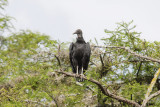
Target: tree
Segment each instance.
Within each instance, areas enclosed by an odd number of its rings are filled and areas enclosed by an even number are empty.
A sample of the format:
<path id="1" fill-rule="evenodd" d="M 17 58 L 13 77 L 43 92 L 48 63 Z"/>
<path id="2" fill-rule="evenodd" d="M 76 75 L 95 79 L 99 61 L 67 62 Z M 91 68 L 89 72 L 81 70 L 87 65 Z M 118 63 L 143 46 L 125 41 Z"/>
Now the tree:
<path id="1" fill-rule="evenodd" d="M 99 66 L 98 70 L 97 68 L 101 83 L 92 79 L 88 79 L 90 81 L 98 85 L 98 86 L 105 95 L 117 100 L 121 102 L 124 102 L 132 105 L 139 106 L 141 105 L 144 98 L 144 94 L 146 93 L 148 85 L 149 85 L 152 80 L 152 82 L 156 80 L 156 86 L 153 90 L 154 94 L 150 95 L 150 99 L 149 96 L 144 100 L 151 99 L 155 95 L 157 96 L 159 93 L 159 80 L 157 75 L 158 75 L 160 71 L 158 71 L 160 61 L 160 60 L 156 58 L 159 58 L 159 50 L 160 42 L 155 41 L 154 43 L 143 40 L 139 39 L 140 33 L 133 31 L 136 26 L 131 27 L 132 21 L 128 23 L 122 22 L 123 23 L 118 23 L 118 27 L 113 31 L 105 30 L 106 33 L 110 35 L 110 37 L 109 38 L 105 38 L 101 39 L 108 45 L 112 45 L 110 46 L 103 46 L 105 47 L 97 46 L 93 46 L 96 47 L 101 48 L 105 48 L 105 50 L 101 50 L 95 51 L 96 52 L 98 58 L 100 55 L 100 61 L 99 63 L 96 59 L 95 63 L 93 60 L 90 62 L 96 66 L 101 62 L 100 68 Z M 159 101 L 151 100 L 149 104 L 150 105 L 159 105 Z M 102 101 L 99 102 L 103 104 L 107 100 L 106 97 L 100 97 Z M 74 75 L 67 74 L 63 72 L 60 72 L 72 77 Z M 114 91 L 110 93 L 109 89 L 110 90 Z M 111 102 L 113 106 L 113 101 L 113 99 Z M 155 77 L 154 76 L 155 72 L 156 73 Z M 120 97 L 122 95 L 124 98 Z M 127 99 L 130 99 L 130 100 L 127 101 Z M 145 104 L 143 103 L 142 107 Z M 154 85 L 150 86 L 153 87 Z M 115 100 L 114 102 L 117 103 Z M 95 55 L 94 52 L 93 55 Z"/>
<path id="2" fill-rule="evenodd" d="M 23 30 L 6 37 L 2 35 L 1 37 L 0 54 L 0 106 L 55 106 L 59 107 L 66 106 L 72 107 L 73 106 L 79 107 L 80 106 L 126 106 L 130 105 L 137 106 L 145 106 L 146 103 L 152 106 L 158 106 L 159 104 L 160 85 L 158 75 L 158 71 L 160 60 L 160 42 L 156 41 L 152 42 L 147 41 L 140 38 L 141 33 L 137 32 L 133 29 L 137 26 L 132 26 L 133 21 L 127 23 L 123 22 L 117 23 L 117 27 L 113 31 L 105 30 L 107 36 L 102 39 L 104 46 L 100 46 L 91 42 L 92 52 L 89 68 L 86 73 L 86 76 L 82 77 L 86 81 L 79 83 L 76 82 L 75 77 L 76 75 L 71 73 L 71 69 L 69 61 L 69 53 L 68 51 L 69 43 L 65 43 L 55 40 L 51 40 L 48 35 L 42 34 L 38 32 L 33 32 L 29 30 Z M 10 19 L 8 20 L 1 16 L 0 25 L 0 30 L 4 32 L 8 29 Z M 2 10 L 7 3 L 7 2 L 0 0 L 0 5 Z M 151 82 L 150 89 L 154 90 L 151 92 L 146 90 Z M 154 76 L 155 72 L 157 75 Z M 146 94 L 147 97 L 143 96 Z"/>
<path id="3" fill-rule="evenodd" d="M 107 69 L 106 71 L 107 75 L 108 74 L 107 78 L 108 78 L 106 82 L 110 81 L 112 84 L 114 90 L 115 86 L 117 88 L 115 91 L 121 90 L 122 91 L 120 93 L 124 96 L 129 99 L 134 100 L 140 104 L 142 104 L 143 98 L 144 100 L 144 95 L 146 91 L 147 86 L 148 86 L 153 78 L 156 71 L 158 70 L 159 66 L 159 60 L 156 58 L 159 58 L 159 50 L 160 42 L 154 41 L 156 42 L 151 42 L 144 40 L 140 39 L 140 33 L 135 32 L 134 29 L 137 26 L 132 26 L 133 21 L 132 21 L 128 23 L 123 22 L 119 23 L 117 23 L 117 27 L 114 31 L 106 30 L 104 31 L 111 37 L 102 39 L 107 46 L 105 47 L 106 49 L 104 53 L 103 60 L 106 56 L 106 60 L 101 61 L 103 66 L 105 63 L 104 64 L 102 63 L 107 61 L 107 68 L 110 69 L 110 73 Z M 153 90 L 159 90 L 159 80 L 157 80 L 156 83 L 156 88 L 158 88 Z M 148 57 L 145 56 L 150 56 Z"/>

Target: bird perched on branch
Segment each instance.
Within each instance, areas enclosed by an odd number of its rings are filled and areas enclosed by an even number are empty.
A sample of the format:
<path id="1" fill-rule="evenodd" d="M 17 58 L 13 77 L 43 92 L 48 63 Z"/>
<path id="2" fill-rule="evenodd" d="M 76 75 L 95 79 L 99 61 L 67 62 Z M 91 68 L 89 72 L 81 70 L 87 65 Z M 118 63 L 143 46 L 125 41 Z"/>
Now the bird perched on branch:
<path id="1" fill-rule="evenodd" d="M 70 61 L 73 73 L 76 73 L 77 75 L 81 74 L 79 75 L 83 76 L 83 73 L 87 70 L 90 58 L 91 52 L 90 44 L 88 42 L 86 43 L 83 38 L 83 34 L 81 29 L 76 30 L 73 34 L 77 34 L 77 38 L 75 43 L 72 42 L 70 45 L 69 52 Z M 75 80 L 80 81 L 78 78 Z M 82 77 L 81 80 L 83 81 Z"/>

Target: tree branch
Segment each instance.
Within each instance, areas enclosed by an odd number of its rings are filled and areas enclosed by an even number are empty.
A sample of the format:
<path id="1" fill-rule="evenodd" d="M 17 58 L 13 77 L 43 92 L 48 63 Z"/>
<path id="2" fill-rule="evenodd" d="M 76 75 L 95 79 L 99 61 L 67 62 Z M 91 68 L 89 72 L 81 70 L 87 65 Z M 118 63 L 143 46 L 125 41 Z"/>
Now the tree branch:
<path id="1" fill-rule="evenodd" d="M 36 103 L 43 106 L 47 106 L 46 105 L 40 102 L 36 101 L 29 100 L 25 100 L 22 102 L 31 103 Z"/>
<path id="2" fill-rule="evenodd" d="M 145 107 L 145 106 L 149 100 L 159 95 L 160 95 L 160 90 L 152 94 L 146 99 L 145 100 L 141 107 Z"/>
<path id="3" fill-rule="evenodd" d="M 140 61 L 140 64 L 138 70 L 136 74 L 137 78 L 138 78 L 139 73 L 142 65 L 142 61 Z"/>
<path id="4" fill-rule="evenodd" d="M 136 53 L 137 52 L 134 52 L 128 48 L 127 47 L 113 46 L 104 46 L 106 47 L 102 46 L 95 46 L 93 47 L 102 48 L 110 48 L 123 49 L 132 54 L 135 56 L 145 59 L 150 60 L 154 62 L 156 62 L 160 63 L 160 60 L 159 59 L 155 59 L 150 57 L 141 55 Z"/>
<path id="5" fill-rule="evenodd" d="M 152 92 L 153 87 L 155 84 L 158 77 L 160 73 L 160 69 L 155 73 L 154 77 L 151 82 L 147 92 L 145 96 L 145 99 L 144 99 L 141 107 L 145 107 L 147 102 L 156 95 L 159 95 L 160 92 L 159 91 L 151 95 L 150 94 L 151 90 Z M 149 97 L 149 95 L 150 95 L 150 96 Z"/>
<path id="6" fill-rule="evenodd" d="M 67 76 L 73 77 L 77 77 L 82 78 L 91 82 L 97 85 L 101 90 L 103 94 L 110 97 L 119 101 L 124 102 L 128 104 L 133 105 L 137 107 L 140 107 L 140 105 L 134 101 L 126 99 L 120 96 L 118 96 L 112 93 L 106 88 L 103 86 L 102 85 L 100 82 L 93 79 L 92 78 L 88 79 L 86 78 L 88 77 L 77 75 L 72 73 L 64 72 L 61 68 L 60 71 L 56 71 L 61 74 L 65 74 Z"/>
<path id="7" fill-rule="evenodd" d="M 61 64 L 60 60 L 58 56 L 54 55 L 58 62 L 58 65 L 61 66 Z"/>

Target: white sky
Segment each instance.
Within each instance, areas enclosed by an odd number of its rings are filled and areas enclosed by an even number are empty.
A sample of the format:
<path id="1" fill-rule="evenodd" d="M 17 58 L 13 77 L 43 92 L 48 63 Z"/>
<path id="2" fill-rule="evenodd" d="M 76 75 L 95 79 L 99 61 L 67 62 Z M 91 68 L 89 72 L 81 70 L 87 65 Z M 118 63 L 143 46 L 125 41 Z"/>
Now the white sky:
<path id="1" fill-rule="evenodd" d="M 160 29 L 160 0 L 9 0 L 9 4 L 5 11 L 9 14 L 7 15 L 13 16 L 16 20 L 14 23 L 16 29 L 19 31 L 19 29 L 28 29 L 41 32 L 51 36 L 51 38 L 55 39 L 59 39 L 61 41 L 71 41 L 77 36 L 71 35 L 75 30 L 79 28 L 83 30 L 84 37 L 87 41 L 95 38 L 100 39 L 103 37 L 109 37 L 104 33 L 104 29 L 112 30 L 116 27 L 115 23 L 123 21 L 127 22 L 133 20 L 135 25 L 137 25 L 136 31 L 142 32 L 141 38 L 148 40 L 154 41 L 155 40 L 160 41 L 160 37 L 159 33 Z"/>

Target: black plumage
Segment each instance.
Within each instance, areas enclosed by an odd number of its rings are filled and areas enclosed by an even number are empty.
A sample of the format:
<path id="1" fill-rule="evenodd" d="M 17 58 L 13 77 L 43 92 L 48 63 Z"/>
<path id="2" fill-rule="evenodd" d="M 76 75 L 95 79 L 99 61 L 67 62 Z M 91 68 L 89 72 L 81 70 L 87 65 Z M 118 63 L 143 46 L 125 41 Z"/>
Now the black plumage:
<path id="1" fill-rule="evenodd" d="M 83 75 L 83 73 L 87 70 L 90 58 L 91 53 L 90 44 L 88 42 L 86 43 L 83 38 L 82 32 L 83 31 L 79 29 L 77 30 L 72 34 L 77 34 L 77 38 L 75 43 L 71 43 L 70 45 L 69 52 L 70 61 L 73 73 L 76 73 L 77 75 L 79 74 Z"/>

